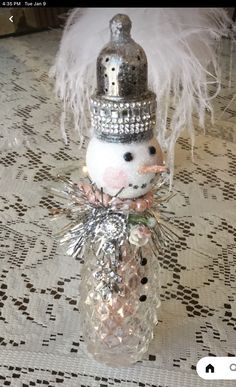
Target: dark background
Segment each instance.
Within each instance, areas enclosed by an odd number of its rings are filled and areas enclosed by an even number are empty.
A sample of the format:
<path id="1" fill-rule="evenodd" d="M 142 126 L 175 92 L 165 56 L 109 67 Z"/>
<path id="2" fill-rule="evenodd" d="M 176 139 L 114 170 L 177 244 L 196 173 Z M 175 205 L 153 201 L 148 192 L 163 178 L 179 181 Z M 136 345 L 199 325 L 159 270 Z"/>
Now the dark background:
<path id="1" fill-rule="evenodd" d="M 68 12 L 71 8 L 49 7 L 31 7 L 26 8 L 18 7 L 14 6 L 13 8 L 6 6 L 1 8 L 0 9 L 0 37 L 14 35 L 18 35 L 40 31 L 47 29 L 54 28 L 63 27 L 65 22 L 66 17 Z M 236 8 L 230 7 L 231 8 L 226 8 L 230 16 L 235 20 L 236 18 Z M 8 19 L 12 16 L 13 23 Z M 4 4 L 15 4 L 8 2 L 4 2 Z"/>

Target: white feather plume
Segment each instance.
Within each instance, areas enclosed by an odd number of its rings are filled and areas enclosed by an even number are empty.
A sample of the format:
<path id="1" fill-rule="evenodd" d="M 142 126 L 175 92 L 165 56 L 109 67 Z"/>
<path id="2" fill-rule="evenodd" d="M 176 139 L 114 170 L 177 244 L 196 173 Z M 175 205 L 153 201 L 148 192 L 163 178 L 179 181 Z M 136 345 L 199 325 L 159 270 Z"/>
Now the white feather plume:
<path id="1" fill-rule="evenodd" d="M 126 13 L 132 21 L 132 28 L 131 33 L 134 40 L 143 47 L 147 56 L 149 72 L 149 87 L 157 94 L 157 136 L 163 150 L 167 151 L 167 161 L 173 174 L 175 144 L 182 130 L 187 127 L 193 146 L 194 142 L 193 112 L 198 115 L 200 125 L 204 127 L 205 110 L 212 112 L 211 97 L 209 97 L 209 85 L 216 84 L 216 95 L 220 88 L 220 72 L 217 59 L 217 42 L 223 37 L 228 36 L 231 26 L 231 31 L 236 31 L 224 8 L 86 8 L 73 10 L 68 17 L 55 63 L 51 70 L 51 76 L 55 76 L 56 82 L 55 86 L 57 94 L 62 101 L 64 107 L 61 118 L 61 128 L 65 138 L 65 122 L 67 107 L 71 108 L 74 116 L 74 126 L 82 142 L 84 136 L 90 134 L 89 98 L 96 87 L 96 59 L 103 46 L 109 41 L 109 21 L 116 13 Z M 172 110 L 172 112 L 168 126 L 167 118 Z"/>

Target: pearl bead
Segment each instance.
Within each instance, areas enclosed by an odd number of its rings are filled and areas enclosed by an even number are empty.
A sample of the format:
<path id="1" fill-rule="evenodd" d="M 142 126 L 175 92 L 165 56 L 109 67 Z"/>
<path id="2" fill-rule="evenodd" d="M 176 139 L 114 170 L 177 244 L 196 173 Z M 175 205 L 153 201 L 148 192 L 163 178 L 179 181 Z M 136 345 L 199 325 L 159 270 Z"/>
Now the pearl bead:
<path id="1" fill-rule="evenodd" d="M 129 208 L 132 210 L 136 210 L 136 201 L 132 201 L 131 199 L 130 206 Z"/>
<path id="2" fill-rule="evenodd" d="M 141 199 L 138 199 L 136 202 L 136 209 L 138 212 L 142 212 L 146 210 L 147 206 L 147 202 L 146 204 L 145 200 Z"/>
<path id="3" fill-rule="evenodd" d="M 147 204 L 147 207 L 150 208 L 152 206 L 153 202 L 153 194 L 150 192 L 148 192 L 145 196 L 144 198 Z"/>
<path id="4" fill-rule="evenodd" d="M 88 175 L 88 170 L 87 166 L 83 166 L 82 169 L 83 174 Z"/>

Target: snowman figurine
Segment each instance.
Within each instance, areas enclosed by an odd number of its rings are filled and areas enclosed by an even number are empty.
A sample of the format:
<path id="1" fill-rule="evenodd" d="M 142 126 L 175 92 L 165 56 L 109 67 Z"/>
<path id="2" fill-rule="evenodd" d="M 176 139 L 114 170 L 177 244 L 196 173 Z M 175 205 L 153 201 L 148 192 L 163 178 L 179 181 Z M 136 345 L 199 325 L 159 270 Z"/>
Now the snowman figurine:
<path id="1" fill-rule="evenodd" d="M 180 123 L 192 127 L 191 115 L 194 107 L 202 119 L 204 108 L 210 106 L 207 90 L 206 69 L 210 62 L 216 70 L 217 56 L 212 49 L 215 38 L 225 36 L 225 27 L 229 24 L 225 11 L 208 10 L 199 12 L 199 8 L 191 14 L 197 23 L 189 24 L 189 12 L 185 20 L 182 12 L 150 10 L 143 8 L 143 21 L 138 9 L 129 9 L 129 14 L 139 21 L 142 34 L 149 48 L 163 40 L 166 44 L 162 45 L 162 62 L 153 74 L 154 89 L 160 76 L 163 82 L 161 92 L 156 88 L 156 94 L 148 88 L 148 67 L 145 52 L 131 37 L 131 21 L 127 15 L 117 14 L 110 21 L 110 42 L 102 49 L 97 59 L 97 87 L 90 99 L 90 112 L 92 135 L 86 154 L 86 169 L 89 179 L 75 183 L 63 177 L 64 189 L 54 190 L 67 199 L 66 208 L 55 208 L 55 214 L 67 215 L 70 223 L 61 230 L 60 242 L 68 245 L 67 253 L 82 261 L 79 301 L 80 327 L 88 352 L 97 360 L 112 366 L 128 366 L 142 359 L 148 350 L 158 320 L 157 313 L 160 305 L 159 284 L 159 260 L 161 250 L 177 237 L 167 216 L 162 214 L 161 205 L 169 200 L 170 196 L 166 196 L 164 190 L 160 189 L 168 178 L 164 164 L 162 151 L 155 137 L 156 115 L 156 95 L 170 97 L 170 84 L 176 93 L 176 107 L 169 136 L 165 137 L 165 106 L 160 108 L 160 133 L 171 153 L 180 132 Z M 56 88 L 65 106 L 70 105 L 74 111 L 75 127 L 83 136 L 87 127 L 87 96 L 93 81 L 92 65 L 93 49 L 86 51 L 87 47 L 95 47 L 104 30 L 97 9 L 88 10 L 82 15 L 75 10 L 68 20 L 53 73 L 57 75 Z M 97 33 L 93 43 L 94 28 L 85 45 L 77 36 L 92 23 Z M 156 51 L 150 49 L 150 60 L 155 59 Z M 64 127 L 65 110 L 62 116 L 62 130 Z M 203 58 L 199 56 L 203 49 L 206 54 Z M 179 89 L 176 84 L 184 85 Z M 78 122 L 85 122 L 80 127 Z"/>
<path id="2" fill-rule="evenodd" d="M 127 15 L 118 14 L 110 22 L 111 40 L 100 53 L 97 60 L 97 92 L 91 99 L 92 126 L 95 132 L 88 146 L 86 160 L 87 167 L 89 176 L 98 188 L 103 188 L 104 192 L 112 196 L 116 195 L 118 191 L 122 191 L 117 195 L 121 198 L 137 198 L 149 192 L 156 177 L 163 169 L 163 158 L 161 149 L 153 133 L 155 125 L 156 98 L 154 93 L 147 89 L 147 60 L 144 50 L 130 37 L 131 22 Z"/>
<path id="3" fill-rule="evenodd" d="M 152 188 L 164 170 L 162 151 L 154 135 L 156 104 L 156 95 L 147 88 L 147 59 L 144 51 L 130 36 L 131 22 L 128 16 L 118 13 L 110 22 L 111 40 L 101 51 L 97 60 L 97 91 L 91 98 L 91 110 L 93 134 L 87 149 L 86 164 L 92 187 L 81 185 L 93 206 L 92 215 L 87 218 L 86 226 L 79 226 L 81 235 L 86 235 L 91 245 L 83 254 L 85 262 L 81 273 L 80 300 L 81 319 L 83 330 L 83 336 L 89 352 L 97 360 L 113 366 L 127 366 L 141 359 L 146 351 L 153 336 L 153 331 L 157 321 L 157 309 L 160 305 L 159 292 L 159 273 L 158 254 L 150 243 L 151 229 L 157 221 L 147 211 L 153 204 Z M 114 199 L 118 200 L 118 208 L 110 206 Z M 102 208 L 97 201 L 102 195 Z M 121 208 L 125 208 L 126 212 L 122 213 Z"/>

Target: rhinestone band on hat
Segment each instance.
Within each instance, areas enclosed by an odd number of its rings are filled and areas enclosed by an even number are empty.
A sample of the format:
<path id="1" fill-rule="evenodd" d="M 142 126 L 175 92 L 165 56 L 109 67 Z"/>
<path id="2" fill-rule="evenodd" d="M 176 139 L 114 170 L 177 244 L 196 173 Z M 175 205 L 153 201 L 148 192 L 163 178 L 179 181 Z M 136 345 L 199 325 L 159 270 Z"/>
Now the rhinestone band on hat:
<path id="1" fill-rule="evenodd" d="M 140 141 L 144 139 L 151 138 L 156 121 L 156 97 L 154 93 L 149 92 L 142 101 L 133 101 L 125 102 L 124 100 L 116 101 L 102 99 L 98 94 L 91 97 L 91 115 L 92 127 L 94 128 L 96 136 L 114 142 L 130 142 L 130 137 L 134 141 Z"/>

